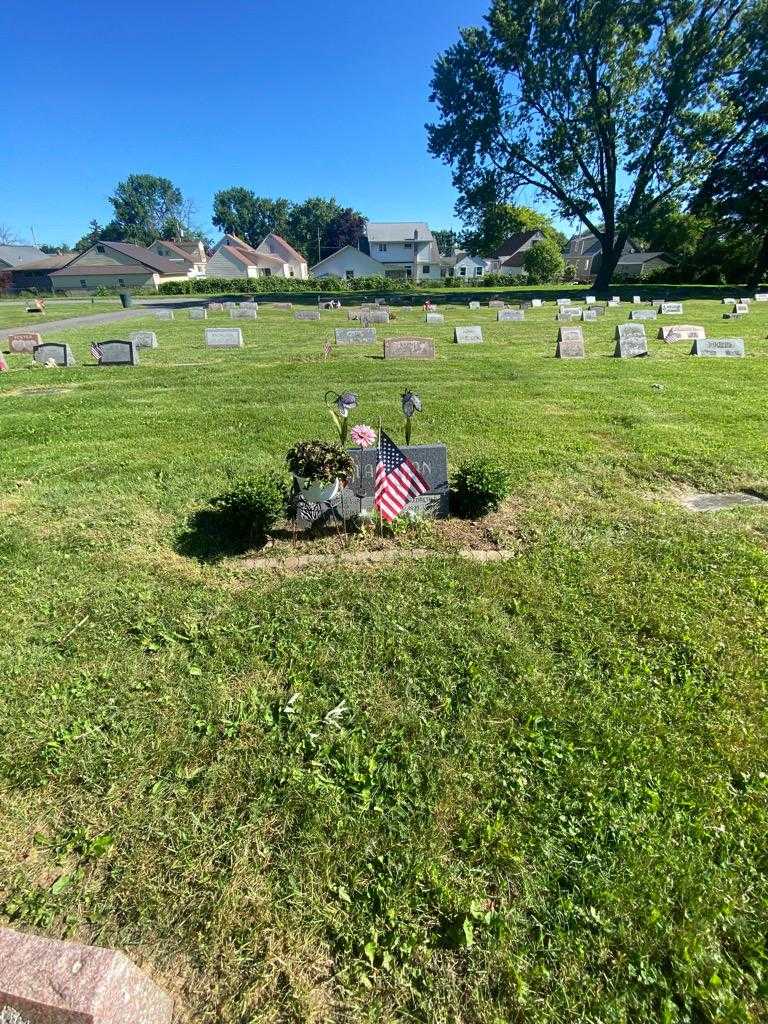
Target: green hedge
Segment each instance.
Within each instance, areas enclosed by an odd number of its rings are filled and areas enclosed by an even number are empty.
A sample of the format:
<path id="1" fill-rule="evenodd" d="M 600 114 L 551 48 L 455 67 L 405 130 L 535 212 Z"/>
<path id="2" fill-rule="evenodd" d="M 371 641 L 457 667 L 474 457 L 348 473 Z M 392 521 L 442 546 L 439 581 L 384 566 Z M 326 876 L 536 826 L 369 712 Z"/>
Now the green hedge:
<path id="1" fill-rule="evenodd" d="M 208 277 L 160 283 L 159 292 L 165 295 L 189 295 L 235 293 L 240 294 L 281 294 L 305 292 L 338 293 L 375 292 L 379 294 L 412 292 L 426 294 L 442 289 L 470 289 L 478 287 L 505 287 L 526 285 L 525 278 L 499 274 L 488 274 L 478 278 L 443 278 L 414 285 L 406 279 L 380 276 L 360 277 L 348 280 L 335 277 L 299 279 L 274 276 L 268 277 L 237 279 Z"/>

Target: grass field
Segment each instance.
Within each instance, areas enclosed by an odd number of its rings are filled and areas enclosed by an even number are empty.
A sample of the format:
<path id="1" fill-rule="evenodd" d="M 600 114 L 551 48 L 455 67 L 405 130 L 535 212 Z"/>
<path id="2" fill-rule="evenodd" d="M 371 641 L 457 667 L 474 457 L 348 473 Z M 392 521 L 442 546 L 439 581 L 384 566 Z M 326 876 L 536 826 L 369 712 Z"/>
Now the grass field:
<path id="1" fill-rule="evenodd" d="M 494 323 L 492 311 L 447 305 L 445 325 L 427 326 L 417 311 L 377 330 L 380 337 L 417 333 L 437 340 L 436 361 L 382 361 L 377 348 L 339 348 L 324 362 L 321 347 L 347 315 L 324 312 L 318 325 L 264 307 L 257 322 L 242 321 L 244 350 L 205 350 L 201 321 L 142 319 L 110 328 L 64 331 L 79 364 L 70 370 L 31 369 L 29 356 L 7 356 L 10 371 L 0 377 L 3 627 L 0 637 L 0 921 L 123 948 L 176 996 L 180 1021 L 557 1022 L 760 1022 L 768 1016 L 768 757 L 768 505 L 697 516 L 670 499 L 679 487 L 768 492 L 768 307 L 758 306 L 740 323 L 722 321 L 722 305 L 698 299 L 645 327 L 651 339 L 662 323 L 702 324 L 712 337 L 745 337 L 745 360 L 694 359 L 688 343 L 651 342 L 648 360 L 612 360 L 614 329 L 627 315 L 627 305 L 584 327 L 588 357 L 556 362 L 554 308 L 526 312 L 526 323 Z M 328 389 L 357 391 L 359 419 L 401 437 L 399 394 L 408 385 L 423 397 L 413 441 L 446 441 L 452 466 L 484 452 L 508 466 L 514 484 L 501 539 L 516 557 L 495 565 L 438 557 L 377 569 L 258 574 L 234 557 L 206 562 L 184 555 L 188 516 L 227 486 L 227 476 L 278 463 L 295 439 L 332 434 L 322 400 Z M 134 368 L 94 368 L 89 344 L 144 327 L 156 330 L 160 344 Z M 482 323 L 486 344 L 460 347 L 450 341 L 454 323 Z"/>
<path id="2" fill-rule="evenodd" d="M 26 313 L 27 307 L 33 305 L 34 299 L 24 300 L 4 301 L 0 303 L 0 329 L 37 324 L 44 322 L 90 315 L 97 313 L 117 311 L 121 308 L 119 299 L 95 299 L 93 303 L 89 300 L 85 301 L 45 299 L 46 308 L 44 313 Z"/>

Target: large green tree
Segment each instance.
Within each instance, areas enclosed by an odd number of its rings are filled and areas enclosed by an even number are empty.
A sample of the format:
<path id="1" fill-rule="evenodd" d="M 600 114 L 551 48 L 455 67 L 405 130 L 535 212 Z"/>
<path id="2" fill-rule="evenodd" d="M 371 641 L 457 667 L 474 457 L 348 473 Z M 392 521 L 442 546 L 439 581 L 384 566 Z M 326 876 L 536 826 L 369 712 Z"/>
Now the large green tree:
<path id="1" fill-rule="evenodd" d="M 123 181 L 119 182 L 109 200 L 114 209 L 115 216 L 109 227 L 118 233 L 120 240 L 147 245 L 157 238 L 177 238 L 185 233 L 187 216 L 189 209 L 179 188 L 166 178 L 148 174 L 131 174 Z"/>
<path id="2" fill-rule="evenodd" d="M 513 204 L 505 200 L 494 173 L 481 174 L 475 187 L 464 191 L 456 205 L 456 211 L 464 225 L 461 241 L 462 247 L 473 253 L 488 257 L 496 256 L 503 243 L 511 236 L 526 231 L 539 229 L 548 238 L 554 240 L 562 249 L 566 242 L 565 236 L 555 228 L 550 216 L 526 206 Z"/>
<path id="3" fill-rule="evenodd" d="M 492 0 L 486 27 L 463 29 L 460 40 L 435 61 L 431 98 L 437 105 L 441 119 L 428 127 L 430 151 L 454 168 L 454 181 L 463 196 L 473 191 L 490 173 L 509 199 L 526 185 L 567 219 L 577 219 L 601 241 L 602 257 L 596 286 L 608 285 L 627 237 L 632 232 L 641 201 L 650 206 L 668 196 L 685 194 L 705 178 L 713 162 L 712 146 L 702 146 L 701 112 L 707 110 L 744 53 L 741 18 L 751 0 Z M 617 217 L 623 206 L 623 224 Z"/>
<path id="4" fill-rule="evenodd" d="M 350 208 L 344 208 L 333 198 L 311 197 L 293 207 L 289 219 L 290 243 L 304 254 L 310 264 L 314 264 L 347 244 L 356 245 L 364 230 L 364 220 L 361 214 Z"/>
<path id="5" fill-rule="evenodd" d="M 218 192 L 214 195 L 212 223 L 226 233 L 234 234 L 256 247 L 268 233 L 274 233 L 285 237 L 288 232 L 289 217 L 292 206 L 291 202 L 285 198 L 272 199 L 255 195 L 253 191 L 242 186 L 235 186 Z"/>

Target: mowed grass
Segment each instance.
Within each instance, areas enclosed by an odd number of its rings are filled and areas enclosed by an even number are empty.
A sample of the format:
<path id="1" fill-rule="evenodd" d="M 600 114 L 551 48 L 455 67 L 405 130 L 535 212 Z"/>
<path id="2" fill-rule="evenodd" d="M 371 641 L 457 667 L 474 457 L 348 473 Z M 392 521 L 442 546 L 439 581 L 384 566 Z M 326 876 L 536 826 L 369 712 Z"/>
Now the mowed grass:
<path id="1" fill-rule="evenodd" d="M 668 499 L 675 488 L 746 489 L 768 495 L 768 308 L 758 306 L 741 322 L 722 321 L 723 306 L 699 299 L 645 327 L 651 339 L 665 323 L 702 324 L 712 337 L 745 337 L 745 360 L 694 359 L 688 343 L 651 342 L 648 360 L 612 360 L 614 327 L 627 319 L 627 305 L 584 327 L 586 360 L 556 361 L 553 306 L 526 312 L 526 323 L 495 323 L 493 311 L 445 306 L 446 324 L 428 327 L 417 310 L 377 329 L 380 338 L 409 332 L 437 339 L 436 361 L 383 361 L 378 347 L 321 349 L 347 314 L 323 312 L 319 325 L 262 306 L 258 322 L 238 321 L 247 342 L 241 351 L 205 350 L 202 322 L 145 318 L 112 327 L 62 332 L 79 362 L 72 370 L 31 369 L 29 356 L 11 356 L 0 386 L 3 603 L 0 786 L 0 916 L 11 926 L 123 947 L 177 997 L 179 1021 L 287 1021 L 758 1022 L 768 1013 L 766 683 L 768 679 L 768 510 L 758 507 L 695 516 Z M 332 569 L 293 576 L 250 573 L 237 559 L 201 563 L 180 553 L 188 516 L 235 475 L 278 463 L 299 437 L 332 436 L 324 392 L 351 388 L 361 398 L 358 418 L 402 438 L 398 395 L 408 385 L 423 397 L 413 440 L 446 441 L 451 464 L 485 453 L 505 464 L 513 477 L 514 559 L 490 566 L 441 557 L 373 571 Z M 155 329 L 160 345 L 132 369 L 91 367 L 90 343 L 143 328 Z M 455 323 L 483 325 L 485 344 L 459 347 L 450 341 Z"/>
<path id="2" fill-rule="evenodd" d="M 34 305 L 34 298 L 26 300 L 0 301 L 0 329 L 10 328 L 19 326 L 25 328 L 29 325 L 75 317 L 87 316 L 98 313 L 118 311 L 121 307 L 119 299 L 95 299 L 94 301 L 60 300 L 45 298 L 46 307 L 43 313 L 28 313 L 27 309 Z"/>

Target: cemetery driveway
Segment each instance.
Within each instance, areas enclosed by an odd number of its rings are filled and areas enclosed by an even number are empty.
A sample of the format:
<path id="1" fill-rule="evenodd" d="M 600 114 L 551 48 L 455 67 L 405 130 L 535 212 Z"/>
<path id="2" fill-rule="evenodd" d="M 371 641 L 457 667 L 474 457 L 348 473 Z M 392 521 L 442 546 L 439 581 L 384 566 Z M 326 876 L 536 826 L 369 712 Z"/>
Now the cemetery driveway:
<path id="1" fill-rule="evenodd" d="M 0 339 L 6 339 L 9 335 L 19 332 L 36 332 L 41 334 L 85 326 L 97 326 L 117 322 L 128 319 L 150 315 L 153 311 L 152 307 L 141 306 L 112 312 L 107 312 L 59 320 L 36 322 L 0 330 Z"/>

